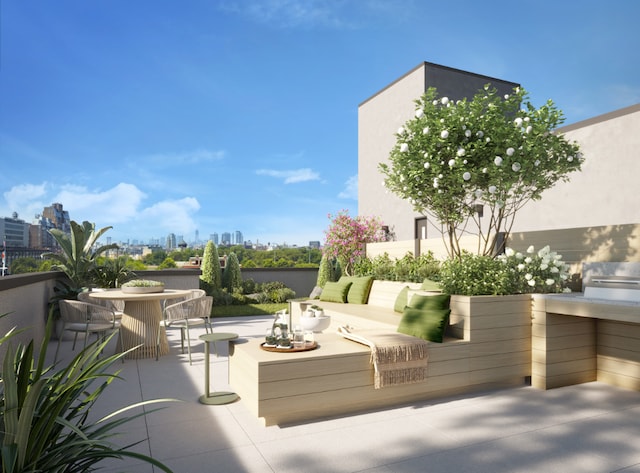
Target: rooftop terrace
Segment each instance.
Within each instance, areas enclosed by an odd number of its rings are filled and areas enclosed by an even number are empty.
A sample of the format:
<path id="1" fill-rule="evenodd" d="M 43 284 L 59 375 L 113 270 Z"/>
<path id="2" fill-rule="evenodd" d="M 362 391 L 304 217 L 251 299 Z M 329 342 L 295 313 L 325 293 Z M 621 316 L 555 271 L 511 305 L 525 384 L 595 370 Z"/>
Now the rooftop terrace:
<path id="1" fill-rule="evenodd" d="M 395 408 L 297 424 L 263 427 L 240 401 L 222 406 L 205 406 L 196 401 L 203 391 L 204 369 L 203 343 L 197 338 L 205 329 L 195 329 L 192 334 L 193 366 L 181 352 L 179 330 L 169 330 L 170 354 L 159 359 L 129 360 L 112 368 L 122 369 L 121 378 L 109 387 L 99 402 L 97 416 L 143 399 L 176 398 L 184 402 L 166 404 L 166 408 L 136 420 L 118 441 L 124 443 L 147 439 L 135 448 L 162 461 L 176 472 L 185 473 L 205 471 L 227 473 L 301 472 L 310 473 L 347 472 L 387 473 L 427 472 L 640 472 L 640 449 L 636 446 L 640 433 L 640 392 L 626 390 L 595 382 L 545 391 L 526 387 L 421 402 Z M 262 337 L 273 318 L 264 317 L 215 319 L 215 331 L 236 332 L 243 338 Z M 227 382 L 227 349 L 224 343 L 218 345 L 220 357 L 211 359 L 213 389 L 232 389 Z M 125 461 L 108 464 L 105 471 L 153 472 L 152 466 Z M 62 342 L 62 357 L 68 359 L 72 354 L 70 340 Z M 49 348 L 52 359 L 55 341 Z"/>

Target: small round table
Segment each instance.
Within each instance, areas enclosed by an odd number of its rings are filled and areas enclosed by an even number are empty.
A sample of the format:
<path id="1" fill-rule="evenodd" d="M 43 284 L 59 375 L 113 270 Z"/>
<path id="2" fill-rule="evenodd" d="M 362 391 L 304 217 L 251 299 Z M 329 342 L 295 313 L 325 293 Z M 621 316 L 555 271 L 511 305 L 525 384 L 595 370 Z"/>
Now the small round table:
<path id="1" fill-rule="evenodd" d="M 236 401 L 239 397 L 236 393 L 224 391 L 210 392 L 210 343 L 214 343 L 220 341 L 230 341 L 238 338 L 238 334 L 225 332 L 218 333 L 209 333 L 198 336 L 199 338 L 205 342 L 205 394 L 199 397 L 199 402 L 203 404 L 212 405 L 218 405 L 227 404 Z"/>

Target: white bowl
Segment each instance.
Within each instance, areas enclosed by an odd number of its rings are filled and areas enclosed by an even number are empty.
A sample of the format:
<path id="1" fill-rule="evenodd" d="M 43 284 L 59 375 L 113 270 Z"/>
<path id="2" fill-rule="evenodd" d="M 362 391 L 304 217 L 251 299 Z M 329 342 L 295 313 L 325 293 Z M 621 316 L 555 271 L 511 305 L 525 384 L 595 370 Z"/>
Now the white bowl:
<path id="1" fill-rule="evenodd" d="M 164 285 L 160 286 L 121 286 L 122 293 L 140 294 L 155 293 L 159 293 L 164 292 L 165 286 Z"/>
<path id="2" fill-rule="evenodd" d="M 300 317 L 300 324 L 303 330 L 310 330 L 317 333 L 321 332 L 329 327 L 331 322 L 331 317 L 326 315 L 319 317 Z"/>

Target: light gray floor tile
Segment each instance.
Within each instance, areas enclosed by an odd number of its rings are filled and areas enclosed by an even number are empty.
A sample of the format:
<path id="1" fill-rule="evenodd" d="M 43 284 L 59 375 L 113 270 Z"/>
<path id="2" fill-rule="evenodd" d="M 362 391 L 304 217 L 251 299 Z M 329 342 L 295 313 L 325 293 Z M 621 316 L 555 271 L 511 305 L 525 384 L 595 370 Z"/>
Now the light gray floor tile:
<path id="1" fill-rule="evenodd" d="M 145 399 L 176 398 L 183 402 L 158 404 L 164 409 L 149 414 L 122 428 L 124 442 L 150 438 L 134 449 L 143 453 L 151 453 L 178 473 L 207 472 L 235 473 L 292 472 L 317 473 L 504 472 L 640 472 L 640 449 L 636 446 L 640 433 L 640 393 L 597 383 L 589 383 L 546 391 L 528 387 L 484 392 L 414 403 L 393 408 L 292 424 L 264 427 L 241 400 L 224 406 L 205 406 L 196 401 L 204 391 L 204 345 L 198 338 L 204 328 L 192 330 L 193 364 L 189 365 L 187 355 L 179 352 L 179 331 L 170 331 L 171 353 L 159 359 L 130 360 L 113 365 L 113 371 L 121 370 L 122 380 L 114 380 L 91 412 L 92 419 L 121 407 Z M 274 317 L 214 319 L 215 330 L 239 333 L 241 339 L 263 336 Z M 228 389 L 228 344 L 218 344 L 218 358 L 212 353 L 210 361 L 212 390 Z M 157 471 L 134 460 L 110 461 L 105 471 Z M 71 341 L 63 341 L 60 359 L 70 360 L 78 351 L 71 353 Z M 54 341 L 48 352 L 49 359 L 53 359 Z"/>

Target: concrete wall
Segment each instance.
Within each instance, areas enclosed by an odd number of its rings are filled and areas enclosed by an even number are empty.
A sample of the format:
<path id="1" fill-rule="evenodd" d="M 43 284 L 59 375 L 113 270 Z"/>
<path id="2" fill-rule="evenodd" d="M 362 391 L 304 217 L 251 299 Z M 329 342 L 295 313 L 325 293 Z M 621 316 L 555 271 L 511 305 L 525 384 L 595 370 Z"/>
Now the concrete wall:
<path id="1" fill-rule="evenodd" d="M 50 272 L 0 277 L 0 314 L 8 314 L 7 316 L 0 318 L 0 336 L 4 336 L 13 327 L 26 330 L 14 337 L 12 342 L 14 347 L 19 343 L 26 344 L 32 339 L 34 340 L 34 348 L 38 351 L 45 332 L 45 323 L 48 311 L 48 302 L 53 293 L 53 288 L 60 273 Z M 0 347 L 0 360 L 4 359 L 6 344 Z"/>
<path id="2" fill-rule="evenodd" d="M 553 188 L 545 191 L 540 201 L 528 203 L 518 214 L 513 228 L 513 232 L 520 232 L 640 223 L 640 200 L 638 195 L 640 168 L 640 104 L 558 129 L 558 133 L 563 133 L 568 140 L 579 142 L 585 159 L 581 172 L 570 174 L 570 181 L 566 183 L 559 183 Z"/>
<path id="3" fill-rule="evenodd" d="M 502 93 L 508 93 L 519 84 L 425 62 L 421 64 L 358 106 L 358 215 L 378 215 L 395 235 L 397 240 L 415 239 L 415 219 L 421 216 L 406 202 L 383 188 L 383 177 L 378 170 L 378 163 L 388 162 L 388 156 L 395 143 L 397 129 L 414 116 L 416 100 L 430 87 L 436 87 L 440 95 L 456 100 L 466 97 L 471 97 L 488 82 Z M 432 231 L 433 227 L 429 226 L 427 232 Z"/>

